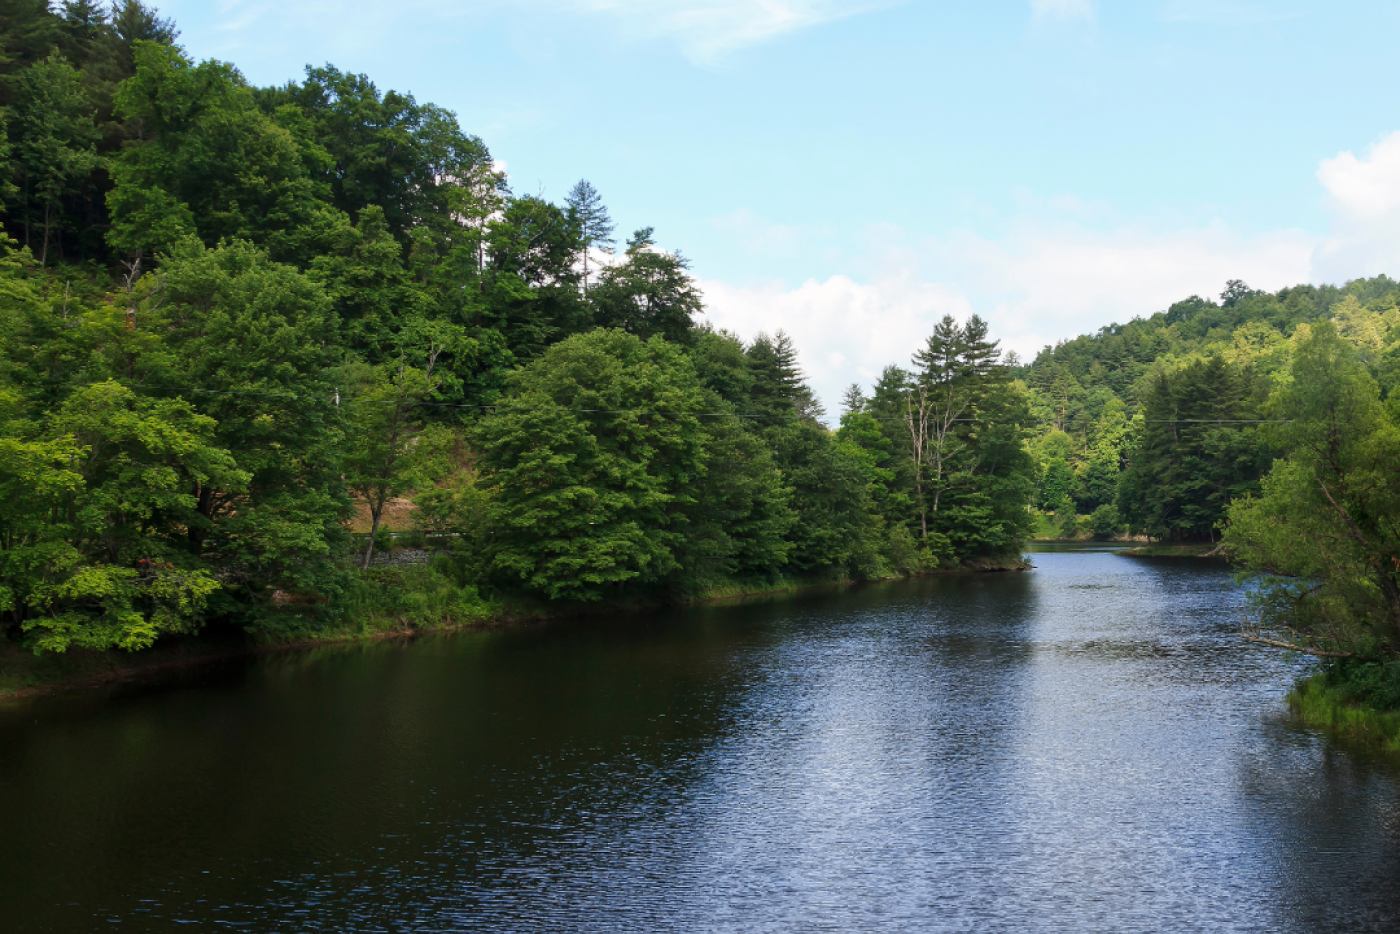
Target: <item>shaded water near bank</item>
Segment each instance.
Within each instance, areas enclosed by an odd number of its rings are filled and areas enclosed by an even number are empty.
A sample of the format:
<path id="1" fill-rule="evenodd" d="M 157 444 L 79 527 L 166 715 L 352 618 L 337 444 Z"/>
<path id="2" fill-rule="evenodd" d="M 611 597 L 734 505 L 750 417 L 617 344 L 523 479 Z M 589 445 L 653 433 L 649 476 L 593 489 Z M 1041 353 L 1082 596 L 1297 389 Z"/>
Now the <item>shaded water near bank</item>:
<path id="1" fill-rule="evenodd" d="M 1037 553 L 1034 572 L 914 581 L 638 616 L 316 650 L 191 670 L 169 679 L 0 707 L 0 931 L 203 930 L 234 924 L 255 931 L 808 930 L 1009 931 L 1388 931 L 1400 928 L 1400 771 L 1391 760 L 1344 753 L 1290 722 L 1282 697 L 1297 671 L 1283 658 L 1235 639 L 1237 598 L 1225 568 L 1189 559 L 1127 559 L 1100 548 Z"/>

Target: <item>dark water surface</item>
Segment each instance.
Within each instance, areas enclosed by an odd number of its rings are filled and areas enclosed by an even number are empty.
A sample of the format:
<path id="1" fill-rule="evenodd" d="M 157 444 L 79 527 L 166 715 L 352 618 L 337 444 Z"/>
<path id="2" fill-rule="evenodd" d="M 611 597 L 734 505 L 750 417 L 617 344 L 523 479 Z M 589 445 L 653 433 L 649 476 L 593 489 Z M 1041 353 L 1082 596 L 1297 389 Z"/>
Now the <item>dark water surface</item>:
<path id="1" fill-rule="evenodd" d="M 1236 597 L 1225 569 L 1184 560 L 1142 560 L 1086 551 L 1039 554 L 1032 573 L 907 582 L 748 604 L 286 655 L 187 673 L 177 680 L 0 708 L 0 932 L 219 930 L 360 932 L 525 931 L 1400 931 L 1400 772 L 1394 763 L 1341 752 L 1289 722 L 1281 697 L 1294 673 L 1286 660 L 1237 643 Z"/>

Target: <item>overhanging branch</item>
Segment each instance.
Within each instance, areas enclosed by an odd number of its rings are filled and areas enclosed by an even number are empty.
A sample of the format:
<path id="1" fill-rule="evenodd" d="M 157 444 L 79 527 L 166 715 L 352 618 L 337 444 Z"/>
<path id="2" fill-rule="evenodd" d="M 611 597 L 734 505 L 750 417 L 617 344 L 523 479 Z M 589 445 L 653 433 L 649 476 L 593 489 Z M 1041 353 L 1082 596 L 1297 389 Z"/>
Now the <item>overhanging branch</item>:
<path id="1" fill-rule="evenodd" d="M 1240 633 L 1240 638 L 1250 642 L 1324 658 L 1361 658 L 1364 656 L 1348 652 L 1337 652 L 1321 650 L 1247 633 Z"/>

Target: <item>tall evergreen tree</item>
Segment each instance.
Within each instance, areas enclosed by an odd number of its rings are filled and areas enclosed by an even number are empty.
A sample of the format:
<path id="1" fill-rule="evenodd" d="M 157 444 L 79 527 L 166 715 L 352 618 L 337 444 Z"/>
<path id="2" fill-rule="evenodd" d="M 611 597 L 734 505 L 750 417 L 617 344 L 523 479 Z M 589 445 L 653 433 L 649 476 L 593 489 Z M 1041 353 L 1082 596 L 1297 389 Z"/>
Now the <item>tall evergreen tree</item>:
<path id="1" fill-rule="evenodd" d="M 25 244 L 36 250 L 41 264 L 47 263 L 51 244 L 61 247 L 60 234 L 63 221 L 65 199 L 79 190 L 102 163 L 96 151 L 97 129 L 92 120 L 93 110 L 76 69 L 56 53 L 30 67 L 22 74 L 20 99 L 15 111 L 17 145 L 15 151 L 23 203 L 21 210 Z"/>
<path id="2" fill-rule="evenodd" d="M 761 332 L 747 349 L 749 364 L 754 376 L 754 383 L 751 395 L 753 412 L 778 420 L 795 417 L 809 420 L 819 418 L 823 413 L 817 400 L 806 383 L 797 358 L 797 351 L 790 336 L 780 329 L 773 336 Z"/>
<path id="3" fill-rule="evenodd" d="M 26 68 L 49 55 L 58 44 L 60 35 L 60 21 L 49 8 L 48 0 L 6 0 L 0 7 L 0 107 L 7 107 L 18 99 L 20 76 Z"/>
<path id="4" fill-rule="evenodd" d="M 61 6 L 60 47 L 65 57 L 79 67 L 85 66 L 96 53 L 109 29 L 107 9 L 95 0 L 64 0 Z"/>
<path id="5" fill-rule="evenodd" d="M 590 280 L 590 251 L 596 249 L 608 254 L 612 253 L 613 236 L 615 228 L 598 192 L 588 180 L 579 180 L 565 198 L 570 220 L 577 230 L 581 246 L 583 265 L 582 288 L 586 298 Z"/>
<path id="6" fill-rule="evenodd" d="M 1267 469 L 1271 452 L 1255 424 L 1237 422 L 1257 417 L 1259 400 L 1252 385 L 1252 374 L 1229 365 L 1219 356 L 1194 361 L 1178 371 L 1157 370 L 1147 390 L 1135 441 L 1131 443 L 1117 498 L 1118 512 L 1131 527 L 1157 537 L 1178 540 L 1203 540 L 1213 538 L 1231 500 L 1257 489 L 1258 480 Z"/>

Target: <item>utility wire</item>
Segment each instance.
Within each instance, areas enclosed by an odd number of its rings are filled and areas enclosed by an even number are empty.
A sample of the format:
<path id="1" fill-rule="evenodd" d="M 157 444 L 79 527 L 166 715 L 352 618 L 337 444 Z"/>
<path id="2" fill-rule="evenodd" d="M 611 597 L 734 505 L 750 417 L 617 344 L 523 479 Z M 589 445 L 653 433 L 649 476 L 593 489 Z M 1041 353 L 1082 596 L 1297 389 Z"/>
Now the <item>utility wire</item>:
<path id="1" fill-rule="evenodd" d="M 555 406 L 525 406 L 437 402 L 422 400 L 381 400 L 345 396 L 343 400 L 336 389 L 333 405 L 359 404 L 467 409 L 486 411 L 553 412 L 611 415 L 643 415 L 667 417 L 721 418 L 788 420 L 804 420 L 812 417 L 800 413 L 780 414 L 745 414 L 733 412 L 688 412 L 672 410 L 623 409 L 598 409 Z M 320 396 L 289 393 L 210 389 L 195 387 L 157 386 L 129 382 L 129 386 L 164 392 L 181 392 L 236 396 L 245 396 L 288 399 L 294 401 L 317 401 Z M 1287 423 L 1290 419 L 1143 419 L 1148 423 L 1175 424 L 1272 424 Z M 895 416 L 879 416 L 863 413 L 873 420 L 906 423 L 908 418 Z M 959 423 L 988 423 L 986 419 L 959 417 L 950 420 Z"/>

